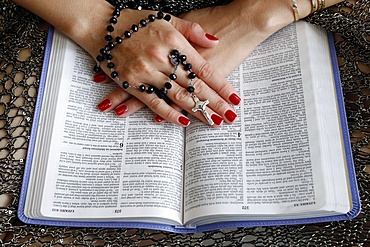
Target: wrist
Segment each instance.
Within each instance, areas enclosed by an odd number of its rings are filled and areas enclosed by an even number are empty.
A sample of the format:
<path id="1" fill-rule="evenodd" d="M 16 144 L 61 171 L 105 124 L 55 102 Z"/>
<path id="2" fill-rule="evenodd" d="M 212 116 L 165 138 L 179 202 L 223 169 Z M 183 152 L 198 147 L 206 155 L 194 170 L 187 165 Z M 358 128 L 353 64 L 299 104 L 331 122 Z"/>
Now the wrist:
<path id="1" fill-rule="evenodd" d="M 238 16 L 241 16 L 239 25 L 253 25 L 257 32 L 261 33 L 263 36 L 270 35 L 293 22 L 294 18 L 293 5 L 291 0 L 270 1 L 266 0 L 257 1 L 243 0 L 235 0 L 229 5 L 238 5 L 232 8 L 239 10 Z M 300 19 L 304 18 L 310 13 L 311 7 L 311 0 L 296 0 L 297 5 Z"/>
<path id="2" fill-rule="evenodd" d="M 74 15 L 75 18 L 65 30 L 61 30 L 68 36 L 72 39 L 94 57 L 98 52 L 100 48 L 104 46 L 106 42 L 104 39 L 107 31 L 106 29 L 109 24 L 109 20 L 112 16 L 112 13 L 114 9 L 107 1 L 99 1 L 94 4 L 86 4 L 90 8 L 83 11 L 85 12 L 78 15 Z"/>

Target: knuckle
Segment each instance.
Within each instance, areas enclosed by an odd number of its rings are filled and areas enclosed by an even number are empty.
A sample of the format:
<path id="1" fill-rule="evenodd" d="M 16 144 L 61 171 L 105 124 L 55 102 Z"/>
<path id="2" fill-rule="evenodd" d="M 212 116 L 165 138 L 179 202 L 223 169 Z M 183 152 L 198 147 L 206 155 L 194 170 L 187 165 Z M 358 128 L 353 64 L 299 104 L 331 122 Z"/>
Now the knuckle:
<path id="1" fill-rule="evenodd" d="M 209 62 L 205 61 L 206 62 L 203 62 L 199 68 L 198 73 L 197 72 L 198 77 L 203 79 L 204 77 L 204 79 L 209 78 L 213 75 L 214 71 L 213 67 L 212 66 Z"/>
<path id="2" fill-rule="evenodd" d="M 152 98 L 148 103 L 148 107 L 154 111 L 154 112 L 158 112 L 161 108 L 161 105 L 164 101 L 156 97 Z"/>
<path id="3" fill-rule="evenodd" d="M 165 44 L 168 44 L 170 47 L 175 48 L 179 48 L 184 47 L 184 37 L 177 32 L 168 32 L 163 38 Z"/>
<path id="4" fill-rule="evenodd" d="M 226 82 L 220 86 L 217 90 L 220 95 L 227 94 L 226 92 L 230 91 L 230 86 L 232 86 L 228 83 Z"/>
<path id="5" fill-rule="evenodd" d="M 190 25 L 190 29 L 194 31 L 198 31 L 203 29 L 202 28 L 200 24 L 195 22 L 192 22 Z"/>
<path id="6" fill-rule="evenodd" d="M 163 117 L 168 120 L 176 118 L 177 117 L 173 115 L 175 115 L 175 112 L 171 110 L 172 111 L 167 111 L 164 115 Z"/>
<path id="7" fill-rule="evenodd" d="M 111 94 L 108 95 L 111 96 L 113 98 L 118 99 L 118 101 L 122 101 L 126 100 L 127 96 L 127 93 L 120 87 L 116 88 Z"/>
<path id="8" fill-rule="evenodd" d="M 175 101 L 180 102 L 185 101 L 186 99 L 189 95 L 187 91 L 185 90 L 187 89 L 181 89 L 177 91 L 173 94 L 175 95 L 173 96 Z"/>
<path id="9" fill-rule="evenodd" d="M 147 53 L 150 57 L 152 59 L 155 61 L 165 62 L 165 59 L 163 59 L 168 57 L 164 56 L 163 57 L 163 52 L 161 48 L 158 46 L 150 46 L 148 50 L 147 49 Z"/>
<path id="10" fill-rule="evenodd" d="M 219 99 L 215 102 L 211 102 L 212 104 L 213 106 L 214 104 L 214 109 L 224 109 L 228 107 L 229 106 L 227 102 L 226 103 L 223 99 Z"/>
<path id="11" fill-rule="evenodd" d="M 207 86 L 201 79 L 197 79 L 193 81 L 193 85 L 197 94 L 199 94 L 205 92 L 207 88 Z"/>

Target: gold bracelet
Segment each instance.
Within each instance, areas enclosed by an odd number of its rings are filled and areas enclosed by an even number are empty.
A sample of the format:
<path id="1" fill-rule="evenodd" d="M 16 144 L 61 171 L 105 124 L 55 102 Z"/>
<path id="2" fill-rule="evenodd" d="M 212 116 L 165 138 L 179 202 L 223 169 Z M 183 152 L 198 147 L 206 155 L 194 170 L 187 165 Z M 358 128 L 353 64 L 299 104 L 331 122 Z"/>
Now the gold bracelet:
<path id="1" fill-rule="evenodd" d="M 320 11 L 325 8 L 326 2 L 325 4 L 325 0 L 318 0 L 318 7 L 317 11 Z"/>
<path id="2" fill-rule="evenodd" d="M 310 14 L 311 14 L 318 10 L 318 0 L 311 0 L 311 10 Z"/>
<path id="3" fill-rule="evenodd" d="M 292 0 L 292 4 L 294 16 L 294 21 L 298 21 L 300 19 L 298 10 L 298 6 L 297 5 L 296 0 Z"/>

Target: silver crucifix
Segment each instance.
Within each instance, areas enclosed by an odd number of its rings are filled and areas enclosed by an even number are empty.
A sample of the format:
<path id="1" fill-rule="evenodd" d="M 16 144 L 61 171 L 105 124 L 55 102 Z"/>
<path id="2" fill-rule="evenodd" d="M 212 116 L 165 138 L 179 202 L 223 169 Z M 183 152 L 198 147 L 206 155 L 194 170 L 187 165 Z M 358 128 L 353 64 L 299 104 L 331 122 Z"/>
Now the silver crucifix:
<path id="1" fill-rule="evenodd" d="M 210 103 L 209 102 L 208 100 L 202 101 L 199 100 L 196 95 L 192 94 L 192 97 L 195 103 L 195 105 L 192 109 L 193 112 L 201 111 L 201 112 L 207 121 L 210 125 L 213 125 L 214 123 L 209 114 L 206 110 L 206 106 Z"/>

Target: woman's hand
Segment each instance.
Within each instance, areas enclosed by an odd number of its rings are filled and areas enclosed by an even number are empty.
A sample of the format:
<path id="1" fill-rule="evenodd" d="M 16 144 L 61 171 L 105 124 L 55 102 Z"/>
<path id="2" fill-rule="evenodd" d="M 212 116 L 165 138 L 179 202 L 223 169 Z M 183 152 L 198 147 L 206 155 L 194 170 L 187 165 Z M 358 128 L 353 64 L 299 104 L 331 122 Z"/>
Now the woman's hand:
<path id="1" fill-rule="evenodd" d="M 168 91 L 167 96 L 173 103 L 169 105 L 155 94 L 149 94 L 133 88 L 145 84 L 147 88 L 151 85 L 159 89 L 163 88 L 174 68 L 169 59 L 170 52 L 175 49 L 187 56 L 186 62 L 192 64 L 192 70 L 198 77 L 192 83 L 195 89 L 194 94 L 203 101 L 210 100 L 206 110 L 215 125 L 221 124 L 223 118 L 231 123 L 236 117 L 230 118 L 233 113 L 229 103 L 235 103 L 238 98 L 234 89 L 193 47 L 190 42 L 203 46 L 211 46 L 218 43 L 214 40 L 208 39 L 205 32 L 199 25 L 173 17 L 171 22 L 158 19 L 139 28 L 138 32 L 133 32 L 131 37 L 116 45 L 110 53 L 114 58 L 110 60 L 115 64 L 114 69 L 118 74 L 119 79 L 113 78 L 122 87 L 122 82 L 127 81 L 132 87 L 127 87 L 126 92 L 134 96 L 150 108 L 157 114 L 166 120 L 182 126 L 187 126 L 190 120 L 176 109 L 180 107 L 205 122 L 207 115 L 201 111 L 193 112 L 195 101 L 187 90 L 190 80 L 187 76 L 189 72 L 182 70 L 182 65 L 177 71 L 177 79 L 172 81 L 172 88 Z M 107 1 L 95 0 L 85 1 L 63 0 L 52 0 L 48 1 L 36 0 L 18 0 L 16 1 L 50 23 L 70 37 L 90 54 L 96 58 L 101 48 L 105 47 L 106 43 L 104 39 L 114 9 Z M 124 9 L 118 19 L 118 23 L 114 25 L 115 30 L 111 31 L 112 37 L 122 36 L 125 31 L 130 30 L 133 24 L 137 24 L 143 19 L 147 20 L 149 14 L 157 14 L 153 11 L 144 11 Z M 108 111 L 113 109 L 113 103 L 107 99 L 99 108 Z M 108 75 L 112 75 L 110 70 L 106 66 L 105 60 L 101 67 Z"/>
<path id="2" fill-rule="evenodd" d="M 176 110 L 176 106 L 180 107 L 205 122 L 208 121 L 202 111 L 194 112 L 195 100 L 187 90 L 190 85 L 189 72 L 182 69 L 181 63 L 176 72 L 178 79 L 171 79 L 172 87 L 168 91 L 167 96 L 173 103 L 173 107 L 162 100 L 155 94 L 149 94 L 138 90 L 139 85 L 153 86 L 158 89 L 164 88 L 165 83 L 170 81 L 169 76 L 174 71 L 174 67 L 169 58 L 172 50 L 176 49 L 188 57 L 185 63 L 192 63 L 192 70 L 199 78 L 191 82 L 195 89 L 193 94 L 203 101 L 209 100 L 207 111 L 215 126 L 221 124 L 223 117 L 231 123 L 235 118 L 230 116 L 232 110 L 229 103 L 235 103 L 235 97 L 238 97 L 230 84 L 205 60 L 199 54 L 189 42 L 210 47 L 217 44 L 217 40 L 212 39 L 212 36 L 207 35 L 199 25 L 173 17 L 170 23 L 164 20 L 157 20 L 147 23 L 147 26 L 141 26 L 137 32 L 132 32 L 131 38 L 125 38 L 121 44 L 116 44 L 110 54 L 114 57 L 110 60 L 115 64 L 114 71 L 118 72 L 119 80 L 115 79 L 119 86 L 124 87 L 122 83 L 127 81 L 132 87 L 126 88 L 126 92 L 134 96 L 150 108 L 165 120 L 184 126 L 189 125 L 189 119 L 180 112 Z M 141 11 L 125 9 L 114 30 L 111 35 L 114 37 L 121 36 L 124 31 L 131 29 L 132 23 L 136 24 L 141 20 L 147 19 L 149 14 L 156 15 L 154 11 Z M 101 110 L 108 111 L 117 107 L 111 99 L 107 98 L 98 106 Z M 97 48 L 92 49 L 88 43 L 83 42 L 79 44 L 91 54 L 96 56 Z M 102 68 L 107 74 L 111 74 L 111 70 L 103 63 Z M 116 112 L 123 112 L 128 109 L 127 105 L 119 108 Z"/>

